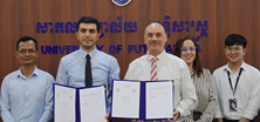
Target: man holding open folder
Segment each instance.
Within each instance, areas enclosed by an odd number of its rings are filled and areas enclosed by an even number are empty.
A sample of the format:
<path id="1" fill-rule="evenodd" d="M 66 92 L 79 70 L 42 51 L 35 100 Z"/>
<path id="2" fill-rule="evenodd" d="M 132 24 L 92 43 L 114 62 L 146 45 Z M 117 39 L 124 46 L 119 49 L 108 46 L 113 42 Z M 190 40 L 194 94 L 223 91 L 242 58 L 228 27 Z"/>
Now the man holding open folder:
<path id="1" fill-rule="evenodd" d="M 96 48 L 96 43 L 99 39 L 100 33 L 100 25 L 97 19 L 90 17 L 82 17 L 77 24 L 77 28 L 76 37 L 80 44 L 80 49 L 65 56 L 61 59 L 56 78 L 56 82 L 67 86 L 79 88 L 80 87 L 87 87 L 103 85 L 105 87 L 106 97 L 106 104 L 107 112 L 109 112 L 110 106 L 110 102 L 109 93 L 110 85 L 113 79 L 119 79 L 120 69 L 116 58 L 101 51 Z M 108 113 L 107 116 L 108 119 Z"/>
<path id="2" fill-rule="evenodd" d="M 153 81 L 168 80 L 174 80 L 175 86 L 174 97 L 175 95 L 174 101 L 173 120 L 166 120 L 169 121 L 180 121 L 184 120 L 185 116 L 189 115 L 191 110 L 194 108 L 197 103 L 197 99 L 195 89 L 190 77 L 189 70 L 185 62 L 179 58 L 173 55 L 166 53 L 164 49 L 165 42 L 167 41 L 167 37 L 164 28 L 161 24 L 157 23 L 152 23 L 146 27 L 144 35 L 144 41 L 146 44 L 148 49 L 147 54 L 138 58 L 132 62 L 130 64 L 124 79 L 129 80 L 136 80 L 145 81 L 149 80 Z"/>

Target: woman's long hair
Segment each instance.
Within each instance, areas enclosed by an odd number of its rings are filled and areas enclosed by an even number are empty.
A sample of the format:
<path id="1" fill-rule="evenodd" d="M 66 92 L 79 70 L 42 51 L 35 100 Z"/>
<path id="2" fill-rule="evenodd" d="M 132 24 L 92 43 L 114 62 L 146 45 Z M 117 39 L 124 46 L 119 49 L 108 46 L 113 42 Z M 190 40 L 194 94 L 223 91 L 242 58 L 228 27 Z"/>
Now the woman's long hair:
<path id="1" fill-rule="evenodd" d="M 199 60 L 199 54 L 198 47 L 194 39 L 189 36 L 184 36 L 179 39 L 178 40 L 175 44 L 175 47 L 173 51 L 173 54 L 179 57 L 182 57 L 180 56 L 181 54 L 181 48 L 183 45 L 184 41 L 189 40 L 191 40 L 194 44 L 196 48 L 196 56 L 193 62 L 193 68 L 196 72 L 196 73 L 199 78 L 202 72 L 202 68 L 201 64 Z"/>

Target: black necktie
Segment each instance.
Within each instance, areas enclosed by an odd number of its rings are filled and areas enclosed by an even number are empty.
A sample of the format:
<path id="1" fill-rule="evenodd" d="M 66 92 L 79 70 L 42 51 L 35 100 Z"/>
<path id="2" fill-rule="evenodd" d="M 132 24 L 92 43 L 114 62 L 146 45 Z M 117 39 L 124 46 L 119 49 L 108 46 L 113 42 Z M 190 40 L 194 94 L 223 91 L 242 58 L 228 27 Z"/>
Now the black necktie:
<path id="1" fill-rule="evenodd" d="M 86 87 L 91 86 L 92 86 L 92 78 L 91 67 L 90 56 L 88 53 L 86 57 L 87 59 L 87 60 L 85 68 L 85 81 Z"/>

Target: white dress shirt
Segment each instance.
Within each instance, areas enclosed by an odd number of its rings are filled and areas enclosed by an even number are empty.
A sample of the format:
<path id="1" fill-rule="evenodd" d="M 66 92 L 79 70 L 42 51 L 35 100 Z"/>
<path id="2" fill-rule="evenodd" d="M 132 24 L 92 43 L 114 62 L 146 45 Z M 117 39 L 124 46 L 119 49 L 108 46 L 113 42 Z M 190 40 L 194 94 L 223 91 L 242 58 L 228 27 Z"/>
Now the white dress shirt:
<path id="1" fill-rule="evenodd" d="M 234 73 L 233 74 L 227 64 L 215 70 L 213 74 L 213 78 L 214 78 L 218 93 L 218 97 L 219 103 L 217 104 L 217 108 L 215 112 L 215 118 L 224 118 L 232 120 L 240 120 L 241 116 L 247 118 L 251 120 L 258 114 L 258 111 L 260 102 L 260 75 L 259 70 L 251 66 L 244 62 L 243 62 L 240 68 Z M 229 71 L 233 89 L 234 89 L 235 85 L 240 69 L 241 68 L 243 69 L 241 73 L 237 87 L 237 89 L 234 95 L 229 82 L 228 78 L 227 71 Z M 233 98 L 237 99 L 237 109 L 236 111 L 230 110 L 229 99 L 233 99 Z"/>
<path id="2" fill-rule="evenodd" d="M 164 51 L 164 52 L 157 56 L 157 72 L 158 80 L 174 80 L 175 84 L 175 89 L 174 108 L 178 110 L 179 111 L 181 116 L 176 121 L 180 121 L 184 119 L 187 115 L 191 114 L 190 111 L 196 107 L 197 103 L 197 98 L 194 85 L 193 84 L 191 80 L 191 77 L 188 68 L 186 64 L 183 60 L 178 57 L 171 54 L 169 54 Z M 126 80 L 133 80 L 146 81 L 150 80 L 151 64 L 153 62 L 149 61 L 155 56 L 149 55 L 149 51 L 147 54 L 142 56 L 131 62 L 124 78 Z"/>

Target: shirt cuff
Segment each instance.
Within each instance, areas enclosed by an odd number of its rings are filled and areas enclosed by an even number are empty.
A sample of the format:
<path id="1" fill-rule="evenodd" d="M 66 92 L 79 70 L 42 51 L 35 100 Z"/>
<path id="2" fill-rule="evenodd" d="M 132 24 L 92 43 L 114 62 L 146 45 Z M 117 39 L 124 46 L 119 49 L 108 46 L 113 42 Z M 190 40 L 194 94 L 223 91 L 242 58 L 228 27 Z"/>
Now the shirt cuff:
<path id="1" fill-rule="evenodd" d="M 184 110 L 180 108 L 176 108 L 176 111 L 177 109 L 180 113 L 178 117 L 181 117 L 179 116 L 184 115 Z"/>

